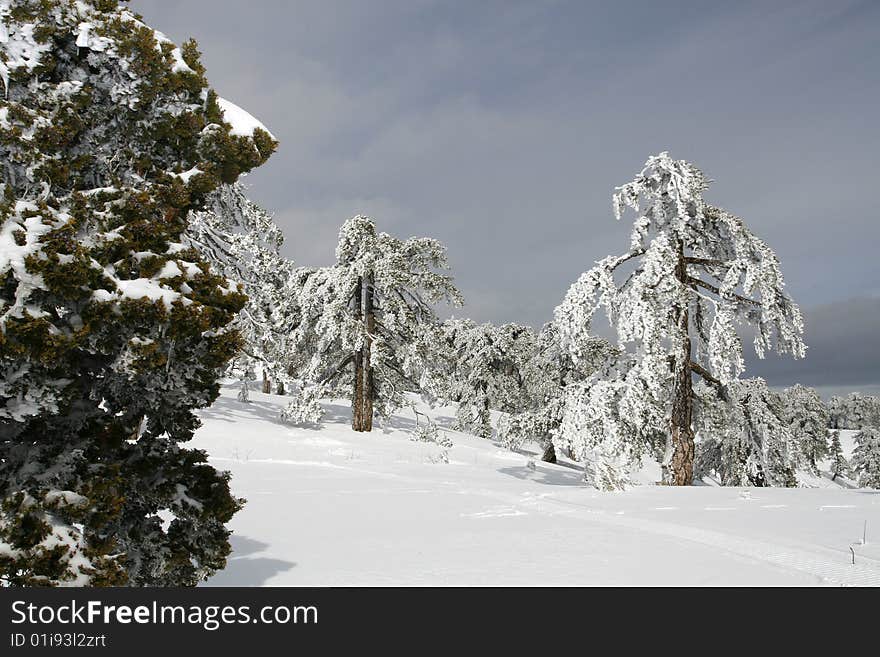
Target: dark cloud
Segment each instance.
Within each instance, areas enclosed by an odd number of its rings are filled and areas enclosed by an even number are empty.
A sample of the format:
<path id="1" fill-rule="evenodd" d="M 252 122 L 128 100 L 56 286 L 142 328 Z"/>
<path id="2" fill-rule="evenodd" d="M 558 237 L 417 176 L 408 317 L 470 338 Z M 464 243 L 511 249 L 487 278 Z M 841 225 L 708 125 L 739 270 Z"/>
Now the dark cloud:
<path id="1" fill-rule="evenodd" d="M 808 346 L 807 357 L 801 360 L 773 356 L 761 361 L 751 357 L 748 365 L 749 373 L 764 377 L 772 385 L 787 385 L 793 382 L 800 382 L 806 385 L 844 390 L 857 390 L 876 385 L 880 380 L 880 298 L 864 298 L 829 304 L 805 310 L 805 341 Z"/>
<path id="2" fill-rule="evenodd" d="M 628 226 L 611 218 L 610 197 L 614 187 L 630 180 L 649 155 L 664 150 L 698 164 L 716 181 L 707 197 L 741 216 L 779 253 L 791 294 L 808 310 L 810 357 L 800 366 L 761 364 L 773 381 L 797 376 L 880 382 L 863 359 L 823 357 L 837 338 L 877 350 L 870 333 L 851 322 L 835 322 L 823 309 L 858 306 L 853 298 L 877 298 L 878 211 L 871 202 L 880 132 L 877 128 L 880 4 L 873 2 L 650 2 L 389 0 L 218 2 L 214 0 L 133 0 L 132 7 L 174 39 L 198 38 L 213 86 L 265 122 L 282 143 L 277 155 L 249 178 L 255 198 L 273 211 L 287 235 L 286 253 L 302 265 L 330 262 L 339 225 L 355 212 L 373 215 L 384 229 L 403 235 L 431 235 L 444 241 L 468 306 L 459 312 L 481 320 L 544 323 L 576 277 L 600 257 L 626 249 Z"/>

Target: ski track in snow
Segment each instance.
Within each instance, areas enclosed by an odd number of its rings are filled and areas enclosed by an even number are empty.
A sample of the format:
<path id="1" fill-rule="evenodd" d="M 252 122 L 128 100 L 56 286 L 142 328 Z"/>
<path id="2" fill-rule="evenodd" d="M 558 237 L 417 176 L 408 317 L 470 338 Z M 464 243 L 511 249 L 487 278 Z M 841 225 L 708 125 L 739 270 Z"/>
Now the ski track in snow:
<path id="1" fill-rule="evenodd" d="M 880 564 L 865 557 L 857 557 L 857 564 L 839 560 L 850 557 L 842 553 L 825 556 L 813 551 L 752 539 L 747 539 L 727 533 L 696 528 L 674 523 L 629 517 L 622 511 L 611 514 L 605 510 L 557 498 L 553 493 L 538 495 L 525 491 L 526 501 L 511 499 L 490 489 L 459 489 L 458 494 L 504 499 L 509 505 L 488 508 L 479 512 L 459 514 L 462 518 L 481 519 L 524 516 L 529 512 L 518 507 L 527 506 L 530 511 L 553 515 L 563 512 L 569 517 L 576 516 L 586 521 L 610 524 L 696 543 L 780 567 L 800 571 L 830 584 L 845 586 L 880 586 Z M 299 466 L 323 467 L 356 472 L 363 475 L 417 482 L 417 478 L 316 461 L 298 461 L 282 459 L 251 459 L 250 463 L 266 463 Z M 387 493 L 431 493 L 424 489 L 388 489 L 372 490 L 360 489 L 337 491 L 342 494 Z M 855 505 L 821 505 L 818 510 L 856 508 Z M 704 511 L 739 511 L 734 507 L 717 507 L 705 506 Z M 654 511 L 678 511 L 679 507 L 653 507 Z M 765 505 L 759 508 L 786 508 L 785 504 Z M 213 458 L 218 461 L 233 461 L 233 459 Z M 451 487 L 459 482 L 442 482 Z"/>
<path id="2" fill-rule="evenodd" d="M 846 561 L 836 561 L 812 551 L 750 539 L 746 539 L 729 534 L 679 525 L 639 519 L 635 520 L 623 519 L 619 516 L 608 517 L 600 515 L 600 521 L 626 525 L 633 528 L 683 539 L 717 548 L 785 568 L 791 568 L 817 577 L 829 583 L 846 586 L 880 586 L 880 567 L 867 565 L 858 561 L 865 561 L 864 557 L 858 558 L 854 565 Z"/>
<path id="3" fill-rule="evenodd" d="M 569 507 L 571 512 L 567 516 L 578 515 L 585 520 L 630 528 L 701 544 L 780 567 L 805 573 L 829 584 L 843 586 L 880 587 L 880 562 L 858 555 L 855 564 L 843 559 L 849 559 L 849 554 L 835 553 L 824 555 L 814 551 L 753 539 L 747 539 L 727 533 L 641 518 L 627 517 L 622 513 L 609 514 L 606 510 L 549 496 L 542 496 L 541 499 L 530 499 L 520 504 L 533 505 L 545 504 Z M 855 505 L 829 505 L 824 508 L 855 508 Z M 660 507 L 653 510 L 672 510 L 676 507 Z M 732 507 L 723 510 L 737 510 Z"/>
<path id="4" fill-rule="evenodd" d="M 336 563 L 332 572 L 321 559 L 322 539 L 304 546 L 272 533 L 262 519 L 279 497 L 312 496 L 334 500 L 328 506 L 343 522 L 347 513 L 383 514 L 385 499 L 413 522 L 430 521 L 430 513 L 453 511 L 455 517 L 490 546 L 496 531 L 512 540 L 552 541 L 560 521 L 584 525 L 580 536 L 596 536 L 596 547 L 586 546 L 585 556 L 595 564 L 606 563 L 618 548 L 607 540 L 632 540 L 627 532 L 657 536 L 637 541 L 646 545 L 679 546 L 683 556 L 708 547 L 709 561 L 730 572 L 714 574 L 705 570 L 692 581 L 710 583 L 720 580 L 738 585 L 734 562 L 748 563 L 781 573 L 765 581 L 801 582 L 843 586 L 880 586 L 880 558 L 875 547 L 848 540 L 862 535 L 862 523 L 876 518 L 880 497 L 848 497 L 858 491 L 811 489 L 718 489 L 663 490 L 654 486 L 641 486 L 625 493 L 601 493 L 576 485 L 581 475 L 568 464 L 525 466 L 535 455 L 503 451 L 490 442 L 455 433 L 449 464 L 425 464 L 430 447 L 399 438 L 409 435 L 393 429 L 393 435 L 349 436 L 343 424 L 327 422 L 326 430 L 308 431 L 277 424 L 267 406 L 235 409 L 236 422 L 245 426 L 224 434 L 229 409 L 217 409 L 218 423 L 202 433 L 202 444 L 211 451 L 238 454 L 243 429 L 251 441 L 243 453 L 258 453 L 260 458 L 209 457 L 211 461 L 233 469 L 233 483 L 250 480 L 252 489 L 240 491 L 253 500 L 240 515 L 254 514 L 236 534 L 269 550 L 264 557 L 232 556 L 237 563 L 272 566 L 279 557 L 301 559 L 318 575 L 306 575 L 307 581 L 356 584 L 365 580 L 389 584 L 461 581 L 471 572 L 476 581 L 504 582 L 491 573 L 480 580 L 479 564 L 486 556 L 475 543 L 473 556 L 450 564 L 427 562 L 401 575 L 391 576 L 366 557 L 365 568 L 351 564 L 351 577 Z M 459 534 L 427 534 L 420 540 L 420 525 L 397 539 L 429 541 L 414 544 L 418 552 L 440 538 L 456 549 Z M 382 546 L 381 526 L 360 525 L 362 534 L 341 534 L 368 546 Z M 583 572 L 604 582 L 602 571 L 588 568 Z M 405 500 L 413 494 L 430 505 L 422 512 L 420 503 Z M 516 551 L 506 555 L 514 569 L 520 563 Z M 598 525 L 622 528 L 618 533 L 589 528 Z M 764 582 L 751 571 L 745 582 Z M 779 518 L 761 524 L 758 517 Z M 853 500 L 859 504 L 827 503 Z"/>
<path id="5" fill-rule="evenodd" d="M 686 526 L 680 524 L 628 517 L 621 510 L 612 515 L 605 510 L 558 498 L 551 493 L 535 496 L 529 491 L 524 492 L 525 501 L 513 499 L 486 488 L 477 490 L 463 489 L 460 494 L 504 499 L 510 502 L 510 506 L 494 507 L 475 513 L 461 514 L 462 517 L 478 519 L 523 516 L 528 514 L 519 506 L 529 506 L 532 511 L 555 514 L 561 509 L 540 509 L 539 504 L 568 507 L 568 517 L 578 516 L 585 520 L 620 526 L 701 544 L 759 561 L 805 573 L 833 585 L 848 586 L 880 587 L 880 562 L 859 555 L 855 564 L 845 560 L 850 556 L 842 552 L 825 555 L 795 547 L 739 537 L 732 534 Z M 821 505 L 818 510 L 856 508 L 856 505 Z M 740 511 L 734 507 L 719 507 L 705 506 L 704 511 Z M 680 507 L 655 507 L 654 511 L 677 511 Z M 762 508 L 784 508 L 788 505 L 767 505 Z M 360 470 L 361 474 L 380 475 L 384 474 Z M 751 500 L 747 495 L 743 500 Z"/>

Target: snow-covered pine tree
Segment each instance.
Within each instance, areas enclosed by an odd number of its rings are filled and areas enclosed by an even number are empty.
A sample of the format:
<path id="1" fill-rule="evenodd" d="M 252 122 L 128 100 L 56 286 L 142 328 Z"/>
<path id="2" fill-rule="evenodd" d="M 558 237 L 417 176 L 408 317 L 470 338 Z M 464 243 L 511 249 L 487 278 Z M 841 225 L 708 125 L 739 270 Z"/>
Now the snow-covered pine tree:
<path id="1" fill-rule="evenodd" d="M 599 406 L 589 412 L 593 426 L 605 424 L 605 431 L 592 433 L 599 442 L 608 434 L 612 451 L 639 454 L 658 432 L 668 436 L 663 461 L 664 481 L 680 486 L 693 483 L 694 436 L 693 419 L 695 399 L 693 374 L 718 387 L 736 378 L 743 370 L 742 342 L 735 326 L 740 322 L 754 329 L 754 346 L 759 358 L 770 348 L 799 357 L 804 355 L 801 312 L 785 293 L 777 255 L 737 217 L 704 201 L 707 180 L 696 166 L 663 153 L 649 158 L 642 172 L 631 182 L 617 189 L 612 205 L 618 219 L 627 207 L 637 212 L 628 252 L 601 260 L 572 286 L 556 313 L 564 343 L 572 344 L 588 330 L 596 308 L 604 307 L 622 348 L 627 349 L 633 358 L 615 379 L 590 390 Z M 573 414 L 589 410 L 583 400 L 574 400 Z M 621 418 L 637 424 L 620 425 Z"/>
<path id="2" fill-rule="evenodd" d="M 828 455 L 831 462 L 830 471 L 832 475 L 832 482 L 839 476 L 849 477 L 851 473 L 850 465 L 844 455 L 840 439 L 840 430 L 834 428 L 831 432 L 831 436 Z"/>
<path id="3" fill-rule="evenodd" d="M 525 396 L 525 406 L 521 411 L 503 416 L 499 427 L 502 440 L 510 449 L 518 449 L 525 441 L 535 441 L 542 449 L 542 461 L 556 462 L 556 443 L 573 457 L 580 458 L 577 447 L 573 447 L 578 441 L 578 435 L 564 435 L 560 432 L 565 404 L 566 390 L 577 388 L 577 395 L 585 397 L 585 383 L 616 357 L 617 351 L 607 340 L 586 334 L 580 335 L 581 341 L 575 348 L 578 354 L 577 363 L 571 354 L 571 350 L 562 346 L 557 325 L 552 321 L 543 326 L 537 337 L 536 346 L 531 357 L 525 360 L 520 368 Z"/>
<path id="4" fill-rule="evenodd" d="M 796 470 L 801 458 L 800 446 L 786 414 L 783 396 L 769 388 L 763 378 L 732 380 L 724 389 L 725 400 L 720 399 L 718 388 L 700 381 L 694 388 L 699 403 L 695 404 L 694 425 L 701 439 L 697 446 L 695 469 L 697 476 L 714 476 L 723 486 L 756 486 L 797 487 Z"/>
<path id="5" fill-rule="evenodd" d="M 658 428 L 663 426 L 662 409 L 655 403 L 635 404 L 634 388 L 639 382 L 629 376 L 635 367 L 635 359 L 621 351 L 608 365 L 585 381 L 565 386 L 561 421 L 553 439 L 557 449 L 567 450 L 571 457 L 584 464 L 584 479 L 586 483 L 600 489 L 610 490 L 623 488 L 627 482 L 626 471 L 631 464 L 640 464 L 644 456 L 658 454 L 658 441 L 666 435 Z M 635 387 L 642 394 L 648 392 L 642 388 Z"/>
<path id="6" fill-rule="evenodd" d="M 259 367 L 266 382 L 275 381 L 282 387 L 287 375 L 285 358 L 288 338 L 298 322 L 296 277 L 293 262 L 279 254 L 284 239 L 282 232 L 269 213 L 248 198 L 244 186 L 237 183 L 218 187 L 209 197 L 204 210 L 193 212 L 183 240 L 185 244 L 196 247 L 211 266 L 212 270 L 240 284 L 249 299 L 237 316 L 234 325 L 243 338 L 243 347 L 239 356 L 232 362 L 231 369 L 242 378 L 243 391 L 253 371 Z"/>
<path id="7" fill-rule="evenodd" d="M 828 402 L 829 418 L 829 428 L 834 429 L 842 428 L 840 424 L 842 413 L 842 398 L 838 396 L 832 396 Z"/>
<path id="8" fill-rule="evenodd" d="M 527 403 L 523 370 L 535 354 L 537 337 L 531 328 L 511 323 L 496 326 L 489 323 L 478 324 L 468 319 L 449 319 L 442 324 L 439 338 L 443 357 L 430 364 L 427 373 L 429 378 L 433 378 L 437 396 L 457 403 L 457 429 L 488 438 L 494 433 L 490 421 L 490 410 L 514 413 L 522 411 Z"/>
<path id="9" fill-rule="evenodd" d="M 285 271 L 283 284 L 280 289 L 286 298 L 279 300 L 279 314 L 283 319 L 283 331 L 278 333 L 279 341 L 275 350 L 277 354 L 276 370 L 280 379 L 292 383 L 294 379 L 305 377 L 309 366 L 318 346 L 320 336 L 310 332 L 317 317 L 322 314 L 325 303 L 335 295 L 333 284 L 335 272 L 333 267 L 292 267 L 292 262 L 288 261 L 289 270 Z"/>
<path id="10" fill-rule="evenodd" d="M 432 305 L 444 301 L 461 304 L 461 296 L 449 276 L 438 271 L 447 267 L 445 248 L 436 239 L 412 238 L 404 241 L 376 229 L 372 219 L 358 215 L 342 225 L 334 267 L 303 272 L 299 303 L 301 320 L 291 344 L 292 351 L 310 354 L 309 362 L 299 371 L 309 388 L 303 392 L 307 403 L 295 399 L 289 416 L 301 416 L 299 409 L 314 411 L 314 402 L 329 388 L 347 386 L 352 403 L 352 426 L 355 431 L 371 431 L 374 411 L 386 416 L 404 403 L 404 392 L 419 389 L 415 377 L 425 371 L 436 352 L 434 333 L 438 319 Z"/>
<path id="11" fill-rule="evenodd" d="M 0 5 L 0 167 L 0 483 L 0 579 L 10 585 L 192 585 L 224 566 L 229 551 L 227 522 L 241 504 L 229 491 L 228 474 L 214 471 L 203 452 L 182 448 L 199 423 L 192 409 L 209 405 L 219 393 L 217 378 L 241 344 L 238 335 L 227 327 L 245 298 L 223 278 L 212 273 L 197 251 L 180 243 L 190 210 L 200 207 L 211 190 L 264 162 L 275 149 L 275 140 L 240 109 L 217 97 L 208 87 L 194 41 L 178 48 L 115 0 L 1 0 Z"/>
<path id="12" fill-rule="evenodd" d="M 854 392 L 845 397 L 832 397 L 829 403 L 830 423 L 831 428 L 856 430 L 869 426 L 880 426 L 880 397 L 866 395 Z"/>
<path id="13" fill-rule="evenodd" d="M 832 396 L 828 402 L 829 420 L 829 428 L 834 429 L 840 429 L 839 423 L 842 412 L 842 399 L 838 396 Z"/>
<path id="14" fill-rule="evenodd" d="M 854 437 L 855 446 L 851 461 L 851 467 L 853 474 L 857 479 L 859 486 L 874 488 L 880 488 L 880 430 L 876 427 L 864 427 Z"/>
<path id="15" fill-rule="evenodd" d="M 793 435 L 793 439 L 799 456 L 797 465 L 807 469 L 815 475 L 819 475 L 818 462 L 826 458 L 828 454 L 828 437 L 829 415 L 828 409 L 816 390 L 797 384 L 781 392 L 784 403 L 784 416 Z"/>

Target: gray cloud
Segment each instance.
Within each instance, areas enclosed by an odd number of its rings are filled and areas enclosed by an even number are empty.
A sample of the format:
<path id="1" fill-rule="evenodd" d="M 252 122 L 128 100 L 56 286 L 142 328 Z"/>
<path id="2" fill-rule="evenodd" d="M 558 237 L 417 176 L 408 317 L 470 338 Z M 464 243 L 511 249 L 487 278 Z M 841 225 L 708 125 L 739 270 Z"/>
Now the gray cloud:
<path id="1" fill-rule="evenodd" d="M 751 357 L 748 363 L 749 373 L 765 377 L 771 384 L 786 385 L 796 381 L 811 386 L 832 388 L 839 391 L 872 388 L 878 384 L 880 368 L 880 298 L 864 298 L 828 304 L 805 310 L 805 341 L 808 345 L 807 358 L 800 360 L 778 357 L 769 357 L 763 361 Z"/>
<path id="2" fill-rule="evenodd" d="M 648 155 L 663 150 L 695 162 L 715 180 L 708 199 L 742 216 L 779 254 L 791 293 L 807 311 L 810 357 L 795 369 L 763 363 L 754 369 L 783 384 L 788 376 L 839 382 L 880 382 L 874 362 L 823 357 L 837 339 L 877 350 L 870 332 L 833 319 L 834 309 L 855 308 L 854 298 L 877 299 L 878 210 L 871 202 L 880 132 L 877 128 L 880 4 L 871 1 L 746 3 L 650 2 L 383 0 L 218 3 L 214 0 L 134 0 L 132 7 L 177 41 L 194 35 L 199 41 L 213 86 L 263 120 L 281 141 L 280 151 L 249 179 L 254 197 L 274 212 L 287 235 L 286 253 L 302 265 L 330 262 L 339 225 L 353 213 L 372 214 L 382 228 L 401 235 L 431 235 L 444 241 L 468 306 L 458 312 L 481 320 L 544 323 L 571 283 L 599 257 L 626 249 L 628 224 L 614 222 L 609 208 L 612 189 L 632 178 Z M 878 326 L 871 315 L 860 326 Z"/>

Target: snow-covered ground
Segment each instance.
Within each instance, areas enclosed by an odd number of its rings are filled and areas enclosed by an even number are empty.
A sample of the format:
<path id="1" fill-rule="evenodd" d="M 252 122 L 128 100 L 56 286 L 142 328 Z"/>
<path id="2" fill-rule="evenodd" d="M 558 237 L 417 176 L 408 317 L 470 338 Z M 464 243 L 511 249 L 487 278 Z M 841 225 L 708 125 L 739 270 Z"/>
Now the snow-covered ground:
<path id="1" fill-rule="evenodd" d="M 823 487 L 790 489 L 637 486 L 625 492 L 605 493 L 583 487 L 580 469 L 573 464 L 550 465 L 504 449 L 487 440 L 452 431 L 449 463 L 438 462 L 438 446 L 409 440 L 415 421 L 412 410 L 402 410 L 388 427 L 365 434 L 349 430 L 350 410 L 343 401 L 326 404 L 327 416 L 321 428 L 284 426 L 277 418 L 286 398 L 252 392 L 250 405 L 237 401 L 235 387 L 226 387 L 214 406 L 200 413 L 204 422 L 192 445 L 207 450 L 215 467 L 233 472 L 233 491 L 249 501 L 232 522 L 234 551 L 226 570 L 209 580 L 208 585 L 256 586 L 270 585 L 880 585 L 880 491 L 851 489 L 823 479 L 812 482 Z M 452 426 L 454 410 L 419 407 L 443 427 Z M 844 435 L 844 450 L 851 450 L 851 436 Z"/>

